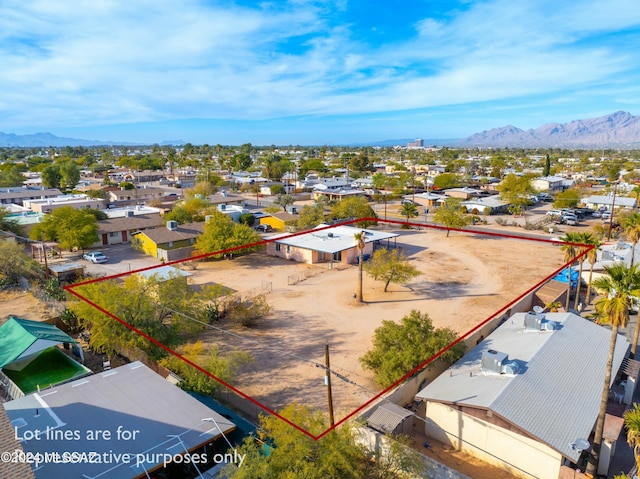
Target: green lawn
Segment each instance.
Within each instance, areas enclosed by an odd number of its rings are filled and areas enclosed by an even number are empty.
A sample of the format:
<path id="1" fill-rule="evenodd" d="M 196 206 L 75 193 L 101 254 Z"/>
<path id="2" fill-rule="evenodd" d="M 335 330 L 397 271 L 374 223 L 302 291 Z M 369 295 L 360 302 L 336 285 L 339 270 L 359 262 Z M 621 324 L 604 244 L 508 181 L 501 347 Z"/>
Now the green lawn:
<path id="1" fill-rule="evenodd" d="M 84 375 L 87 372 L 80 365 L 72 360 L 55 347 L 51 347 L 43 352 L 23 370 L 19 371 L 14 371 L 7 369 L 3 369 L 4 373 L 26 394 L 36 391 L 38 385 L 42 388 Z"/>

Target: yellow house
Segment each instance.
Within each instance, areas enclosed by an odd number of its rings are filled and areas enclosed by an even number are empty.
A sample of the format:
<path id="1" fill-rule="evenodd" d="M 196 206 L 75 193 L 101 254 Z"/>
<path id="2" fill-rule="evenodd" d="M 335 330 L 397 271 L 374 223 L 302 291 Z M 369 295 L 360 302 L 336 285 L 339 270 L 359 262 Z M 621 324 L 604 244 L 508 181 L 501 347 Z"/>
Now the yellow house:
<path id="1" fill-rule="evenodd" d="M 298 216 L 284 211 L 269 215 L 265 215 L 259 218 L 259 224 L 265 224 L 269 225 L 276 231 L 286 231 L 286 222 L 292 221 L 296 221 L 298 218 Z"/>
<path id="2" fill-rule="evenodd" d="M 165 228 L 158 228 L 150 230 L 140 231 L 132 234 L 131 241 L 133 248 L 150 256 L 167 261 L 189 258 L 192 254 L 195 241 L 203 232 L 205 223 L 203 222 L 180 225 L 175 221 L 168 221 Z"/>

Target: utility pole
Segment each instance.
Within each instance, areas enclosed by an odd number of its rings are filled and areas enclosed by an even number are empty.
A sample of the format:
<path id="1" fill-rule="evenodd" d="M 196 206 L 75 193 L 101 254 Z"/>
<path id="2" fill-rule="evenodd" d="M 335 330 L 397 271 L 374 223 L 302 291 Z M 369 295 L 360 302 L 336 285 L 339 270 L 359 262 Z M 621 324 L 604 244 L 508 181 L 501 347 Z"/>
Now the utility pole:
<path id="1" fill-rule="evenodd" d="M 327 387 L 328 404 L 330 425 L 332 428 L 335 425 L 334 418 L 333 404 L 332 399 L 331 376 L 330 370 L 329 349 L 329 345 L 325 343 L 325 361 L 326 365 L 325 374 L 325 384 Z"/>

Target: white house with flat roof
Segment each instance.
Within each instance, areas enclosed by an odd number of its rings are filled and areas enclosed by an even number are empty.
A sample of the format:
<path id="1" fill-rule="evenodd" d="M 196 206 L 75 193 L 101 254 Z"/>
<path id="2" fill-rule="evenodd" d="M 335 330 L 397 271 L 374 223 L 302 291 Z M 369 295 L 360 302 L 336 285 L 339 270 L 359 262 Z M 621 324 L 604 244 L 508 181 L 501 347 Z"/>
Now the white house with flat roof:
<path id="1" fill-rule="evenodd" d="M 359 253 L 354 235 L 361 232 L 365 231 L 365 247 L 362 255 L 371 255 L 376 247 L 384 245 L 389 246 L 394 245 L 399 234 L 347 226 L 326 227 L 328 225 L 320 225 L 313 230 L 300 234 L 276 236 L 276 240 L 265 245 L 267 254 L 310 264 L 325 263 L 352 264 L 358 262 Z"/>
<path id="2" fill-rule="evenodd" d="M 611 335 L 610 330 L 571 313 L 516 313 L 462 358 L 418 393 L 416 398 L 426 403 L 425 434 L 453 447 L 509 470 L 514 477 L 549 479 L 558 479 L 561 465 L 580 461 L 581 452 L 578 439 L 589 439 L 598 415 Z M 613 360 L 612 386 L 629 345 L 625 338 L 619 334 Z M 605 437 L 601 452 L 601 463 L 619 434 L 619 430 L 610 437 Z"/>

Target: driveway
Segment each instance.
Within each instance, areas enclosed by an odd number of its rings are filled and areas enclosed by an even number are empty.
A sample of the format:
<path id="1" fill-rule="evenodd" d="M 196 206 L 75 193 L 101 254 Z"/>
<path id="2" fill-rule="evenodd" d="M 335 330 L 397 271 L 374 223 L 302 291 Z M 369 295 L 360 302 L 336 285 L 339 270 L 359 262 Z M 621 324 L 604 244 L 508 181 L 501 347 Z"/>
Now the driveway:
<path id="1" fill-rule="evenodd" d="M 106 263 L 100 264 L 94 264 L 86 260 L 79 259 L 79 263 L 85 265 L 85 269 L 88 274 L 102 276 L 107 276 L 126 272 L 161 264 L 159 260 L 132 249 L 130 244 L 122 244 L 118 245 L 107 246 L 91 251 L 102 251 L 109 259 Z"/>

